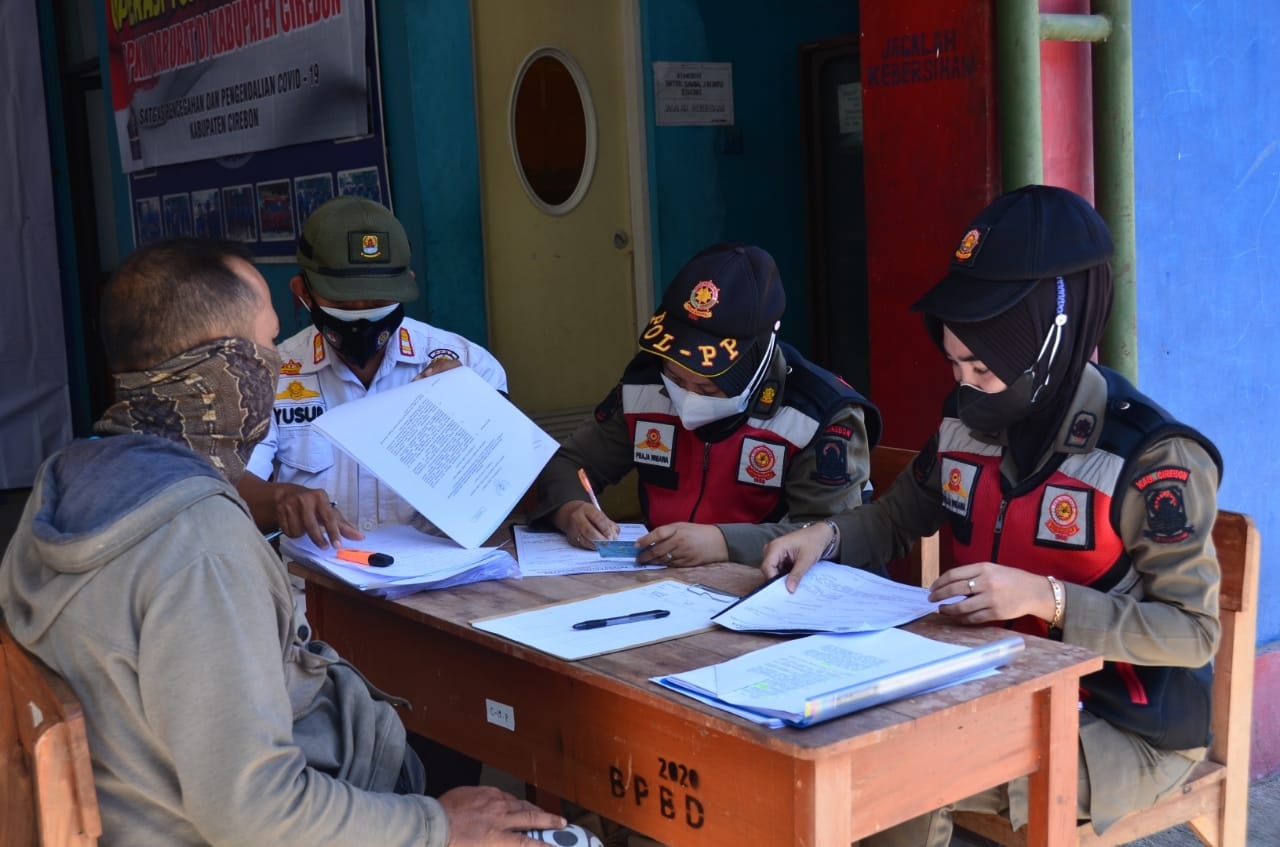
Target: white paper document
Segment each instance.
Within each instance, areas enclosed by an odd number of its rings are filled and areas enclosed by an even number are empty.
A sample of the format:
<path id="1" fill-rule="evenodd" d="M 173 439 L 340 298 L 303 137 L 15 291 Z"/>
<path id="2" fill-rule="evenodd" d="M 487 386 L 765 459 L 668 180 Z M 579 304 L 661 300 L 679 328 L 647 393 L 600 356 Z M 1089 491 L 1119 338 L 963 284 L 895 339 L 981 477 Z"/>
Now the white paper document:
<path id="1" fill-rule="evenodd" d="M 875 632 L 813 635 L 776 644 L 718 664 L 655 679 L 660 684 L 714 705 L 723 704 L 758 715 L 762 724 L 773 718 L 794 726 L 804 726 L 964 680 L 980 672 L 1007 664 L 1025 646 L 1020 636 L 1010 636 L 978 647 L 950 644 L 892 628 Z"/>
<path id="2" fill-rule="evenodd" d="M 555 441 L 470 368 L 461 367 L 331 408 L 312 423 L 323 435 L 386 483 L 436 526 L 464 547 L 479 547 L 511 512 L 558 446 Z"/>
<path id="3" fill-rule="evenodd" d="M 320 549 L 305 535 L 298 538 L 281 537 L 281 552 L 285 558 L 322 570 L 363 591 L 393 598 L 424 590 L 443 588 L 478 581 L 519 576 L 518 564 L 509 553 L 496 547 L 468 549 L 449 539 L 426 534 L 410 526 L 394 525 L 366 531 L 364 540 L 346 540 L 345 548 L 381 553 L 394 559 L 392 564 L 381 567 L 360 565 L 339 558 L 336 549 Z"/>
<path id="4" fill-rule="evenodd" d="M 632 560 L 603 557 L 597 550 L 587 550 L 574 546 L 559 531 L 537 531 L 518 525 L 513 528 L 521 575 L 527 577 L 564 575 L 586 573 L 649 570 L 665 567 L 661 565 L 641 565 Z M 632 542 L 648 532 L 644 524 L 624 523 L 620 525 L 619 540 Z"/>
<path id="5" fill-rule="evenodd" d="M 794 595 L 787 591 L 783 576 L 767 583 L 715 618 L 715 623 L 733 630 L 782 634 L 843 633 L 875 631 L 903 624 L 935 612 L 940 604 L 928 602 L 928 589 L 895 582 L 861 569 L 820 560 L 809 569 Z"/>
<path id="6" fill-rule="evenodd" d="M 566 660 L 576 660 L 650 643 L 677 638 L 712 628 L 711 617 L 737 598 L 701 585 L 665 579 L 624 590 L 542 607 L 508 615 L 472 621 L 473 626 Z M 591 628 L 574 628 L 575 624 L 606 620 L 649 612 L 667 612 L 663 616 Z"/>

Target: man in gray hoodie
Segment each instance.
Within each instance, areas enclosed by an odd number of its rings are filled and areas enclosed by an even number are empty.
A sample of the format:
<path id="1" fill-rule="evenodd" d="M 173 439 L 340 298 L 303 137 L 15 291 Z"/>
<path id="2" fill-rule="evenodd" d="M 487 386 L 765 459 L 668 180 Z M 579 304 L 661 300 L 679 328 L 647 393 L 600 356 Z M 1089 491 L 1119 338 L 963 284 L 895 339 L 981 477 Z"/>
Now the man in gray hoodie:
<path id="1" fill-rule="evenodd" d="M 266 430 L 279 363 L 272 343 L 279 328 L 266 283 L 237 244 L 183 239 L 141 247 L 121 265 L 103 296 L 102 330 L 117 400 L 94 426 L 98 437 L 76 441 L 41 467 L 20 525 L 0 564 L 0 609 L 15 638 L 64 677 L 84 706 L 104 831 L 102 843 L 134 847 L 217 844 L 340 845 L 519 845 L 536 843 L 519 830 L 563 826 L 564 820 L 493 787 L 463 787 L 434 799 L 422 795 L 423 766 L 409 747 L 392 699 L 380 692 L 296 621 L 285 566 L 260 535 L 234 485 L 254 444 Z"/>

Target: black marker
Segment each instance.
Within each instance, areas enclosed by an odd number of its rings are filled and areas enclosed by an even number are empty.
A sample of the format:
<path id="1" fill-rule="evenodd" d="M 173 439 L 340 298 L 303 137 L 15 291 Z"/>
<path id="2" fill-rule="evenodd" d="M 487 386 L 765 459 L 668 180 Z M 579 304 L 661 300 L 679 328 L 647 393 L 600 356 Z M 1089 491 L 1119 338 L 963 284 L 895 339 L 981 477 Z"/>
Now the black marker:
<path id="1" fill-rule="evenodd" d="M 665 618 L 671 613 L 667 610 L 656 609 L 647 611 L 606 618 L 581 621 L 572 625 L 573 630 L 584 630 L 600 628 L 620 624 Z"/>

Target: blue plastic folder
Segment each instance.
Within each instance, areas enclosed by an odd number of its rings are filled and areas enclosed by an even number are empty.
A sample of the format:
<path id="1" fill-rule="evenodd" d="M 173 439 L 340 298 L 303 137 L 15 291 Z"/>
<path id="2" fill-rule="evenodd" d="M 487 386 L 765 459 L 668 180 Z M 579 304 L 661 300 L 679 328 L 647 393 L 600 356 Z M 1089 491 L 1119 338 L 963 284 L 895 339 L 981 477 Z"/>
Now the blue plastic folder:
<path id="1" fill-rule="evenodd" d="M 866 633 L 813 635 L 776 644 L 719 664 L 653 679 L 663 686 L 737 713 L 747 712 L 767 724 L 777 722 L 796 727 L 803 727 L 962 681 L 1009 663 L 1025 647 L 1021 636 L 1011 636 L 974 647 L 941 642 L 898 629 Z"/>

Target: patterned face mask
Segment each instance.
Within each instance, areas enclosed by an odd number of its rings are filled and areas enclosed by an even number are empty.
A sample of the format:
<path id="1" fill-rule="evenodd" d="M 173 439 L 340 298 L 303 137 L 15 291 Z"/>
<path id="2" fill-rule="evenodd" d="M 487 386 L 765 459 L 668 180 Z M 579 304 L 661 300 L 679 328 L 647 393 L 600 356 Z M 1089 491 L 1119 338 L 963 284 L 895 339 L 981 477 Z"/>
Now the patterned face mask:
<path id="1" fill-rule="evenodd" d="M 115 376 L 116 401 L 93 427 L 101 435 L 140 433 L 162 437 L 185 445 L 217 468 L 233 485 L 242 477 L 251 449 L 267 432 L 274 398 L 273 391 L 281 360 L 274 349 L 259 346 L 245 338 L 221 338 L 192 348 L 149 370 L 119 374 Z"/>

